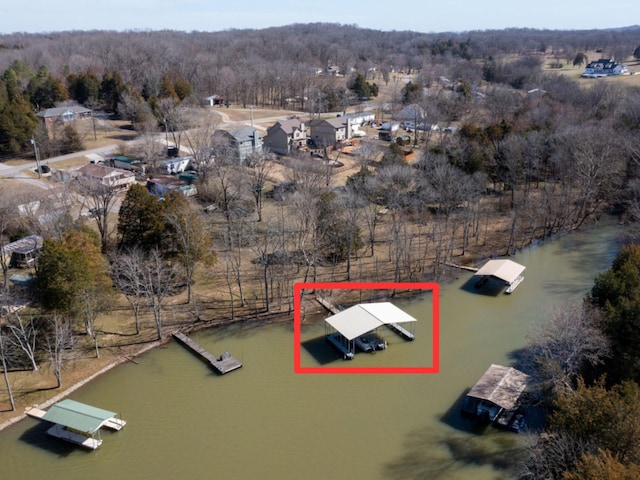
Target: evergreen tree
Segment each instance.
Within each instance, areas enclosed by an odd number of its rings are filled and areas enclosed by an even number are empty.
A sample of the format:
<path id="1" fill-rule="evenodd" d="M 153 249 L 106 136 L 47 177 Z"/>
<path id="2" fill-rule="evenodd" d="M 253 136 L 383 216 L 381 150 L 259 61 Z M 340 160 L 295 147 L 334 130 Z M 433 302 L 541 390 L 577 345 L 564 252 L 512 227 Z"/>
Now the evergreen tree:
<path id="1" fill-rule="evenodd" d="M 607 362 L 610 379 L 614 381 L 625 379 L 632 379 L 638 381 L 640 377 L 640 353 L 637 347 L 640 341 L 640 245 L 631 245 L 624 248 L 614 261 L 610 269 L 596 277 L 593 287 L 589 295 L 589 300 L 604 312 L 605 322 L 603 329 L 612 342 L 612 358 Z"/>
<path id="2" fill-rule="evenodd" d="M 0 154 L 15 154 L 25 151 L 31 147 L 30 141 L 37 124 L 37 119 L 30 104 L 18 87 L 17 82 L 17 78 L 14 72 L 8 70 L 0 81 Z"/>
<path id="3" fill-rule="evenodd" d="M 144 186 L 135 183 L 129 189 L 119 211 L 118 224 L 118 233 L 120 237 L 119 249 L 130 249 L 138 247 L 146 251 L 160 247 L 165 233 L 164 203 L 148 192 Z"/>

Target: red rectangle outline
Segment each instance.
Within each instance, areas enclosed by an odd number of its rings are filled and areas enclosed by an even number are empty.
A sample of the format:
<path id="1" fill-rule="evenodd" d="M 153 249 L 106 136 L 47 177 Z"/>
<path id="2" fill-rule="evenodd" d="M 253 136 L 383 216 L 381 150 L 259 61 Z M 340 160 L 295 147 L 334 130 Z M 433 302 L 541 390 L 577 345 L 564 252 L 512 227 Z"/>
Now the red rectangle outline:
<path id="1" fill-rule="evenodd" d="M 294 372 L 304 374 L 410 374 L 434 374 L 439 372 L 439 284 L 434 282 L 415 282 L 385 283 L 367 282 L 363 283 L 353 282 L 327 282 L 323 283 L 294 283 Z M 339 289 L 361 290 L 381 289 L 392 290 L 396 289 L 411 290 L 431 290 L 433 295 L 432 304 L 432 361 L 430 367 L 302 367 L 301 362 L 301 294 L 304 289 L 326 290 Z"/>

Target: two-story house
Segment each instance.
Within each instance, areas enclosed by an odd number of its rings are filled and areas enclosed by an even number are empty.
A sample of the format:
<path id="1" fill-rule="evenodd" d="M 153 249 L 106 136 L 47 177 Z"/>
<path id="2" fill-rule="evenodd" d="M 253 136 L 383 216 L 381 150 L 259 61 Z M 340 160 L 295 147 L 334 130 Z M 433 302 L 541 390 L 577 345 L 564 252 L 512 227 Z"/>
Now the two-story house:
<path id="1" fill-rule="evenodd" d="M 241 164 L 245 162 L 248 157 L 254 154 L 260 154 L 263 150 L 263 139 L 259 132 L 254 127 L 244 127 L 228 131 L 224 130 L 218 130 L 214 132 L 213 136 L 218 148 L 225 149 L 227 153 L 235 157 Z"/>
<path id="2" fill-rule="evenodd" d="M 288 155 L 305 146 L 306 146 L 307 137 L 305 124 L 295 117 L 284 121 L 279 121 L 267 129 L 267 133 L 264 139 L 264 146 L 273 152 L 284 155 Z"/>
<path id="3" fill-rule="evenodd" d="M 334 117 L 326 119 L 314 119 L 309 122 L 310 132 L 310 137 L 315 147 L 322 147 L 333 146 L 351 137 L 351 126 L 350 122 L 346 121 L 345 117 Z"/>
<path id="4" fill-rule="evenodd" d="M 588 63 L 582 76 L 583 77 L 592 77 L 590 78 L 618 75 L 628 74 L 629 72 L 626 65 L 617 63 L 612 59 L 598 59 L 598 60 Z"/>

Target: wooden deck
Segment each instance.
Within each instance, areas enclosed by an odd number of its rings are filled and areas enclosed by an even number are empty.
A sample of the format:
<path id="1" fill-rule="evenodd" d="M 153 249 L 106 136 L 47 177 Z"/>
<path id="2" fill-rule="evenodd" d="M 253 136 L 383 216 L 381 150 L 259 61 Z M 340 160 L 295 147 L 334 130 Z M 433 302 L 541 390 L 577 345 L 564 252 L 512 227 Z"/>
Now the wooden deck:
<path id="1" fill-rule="evenodd" d="M 394 331 L 407 340 L 413 341 L 415 338 L 414 334 L 408 331 L 408 330 L 396 323 L 390 323 L 386 325 L 390 329 Z"/>
<path id="2" fill-rule="evenodd" d="M 315 296 L 316 300 L 327 310 L 332 313 L 335 314 L 339 313 L 340 311 L 337 307 L 330 302 L 324 298 L 319 296 Z"/>
<path id="3" fill-rule="evenodd" d="M 221 374 L 225 374 L 229 372 L 240 368 L 243 366 L 241 362 L 236 359 L 228 352 L 226 352 L 219 357 L 216 357 L 185 335 L 181 333 L 174 333 L 173 337 L 210 364 L 213 368 Z"/>

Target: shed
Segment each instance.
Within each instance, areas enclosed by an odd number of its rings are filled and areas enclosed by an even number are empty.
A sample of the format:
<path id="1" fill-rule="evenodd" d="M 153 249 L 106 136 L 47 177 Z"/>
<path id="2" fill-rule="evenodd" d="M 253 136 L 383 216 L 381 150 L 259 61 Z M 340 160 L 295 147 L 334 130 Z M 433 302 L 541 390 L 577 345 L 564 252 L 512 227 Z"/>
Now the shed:
<path id="1" fill-rule="evenodd" d="M 3 246 L 0 250 L 3 260 L 8 265 L 21 268 L 25 268 L 34 266 L 36 259 L 42 251 L 43 245 L 43 237 L 36 235 L 31 235 L 15 241 Z"/>
<path id="2" fill-rule="evenodd" d="M 522 394 L 526 388 L 530 376 L 514 368 L 492 364 L 466 395 L 463 406 L 463 412 L 479 417 L 487 418 L 491 421 L 495 420 L 505 411 L 511 411 L 517 408 Z"/>

